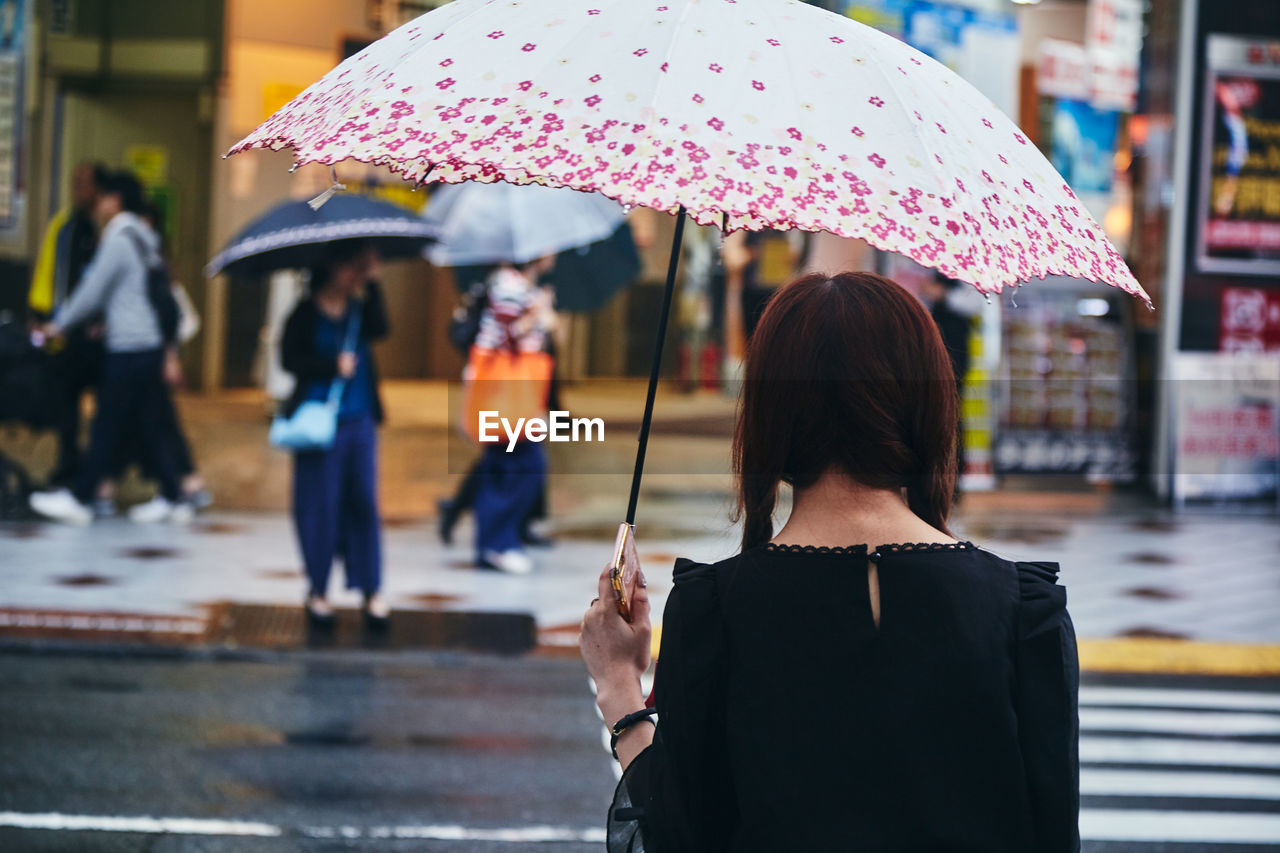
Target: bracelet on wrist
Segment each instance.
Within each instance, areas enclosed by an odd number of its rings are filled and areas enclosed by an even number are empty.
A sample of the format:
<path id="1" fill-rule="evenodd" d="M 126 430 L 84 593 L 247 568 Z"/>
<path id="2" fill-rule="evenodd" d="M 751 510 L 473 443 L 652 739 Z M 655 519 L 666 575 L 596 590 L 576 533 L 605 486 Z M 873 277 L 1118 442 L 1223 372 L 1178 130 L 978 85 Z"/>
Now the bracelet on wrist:
<path id="1" fill-rule="evenodd" d="M 657 708 L 641 708 L 643 709 L 625 715 L 615 723 L 611 729 L 610 747 L 614 760 L 618 759 L 616 748 L 618 737 L 637 722 L 644 721 L 653 722 L 652 718 L 657 714 Z"/>

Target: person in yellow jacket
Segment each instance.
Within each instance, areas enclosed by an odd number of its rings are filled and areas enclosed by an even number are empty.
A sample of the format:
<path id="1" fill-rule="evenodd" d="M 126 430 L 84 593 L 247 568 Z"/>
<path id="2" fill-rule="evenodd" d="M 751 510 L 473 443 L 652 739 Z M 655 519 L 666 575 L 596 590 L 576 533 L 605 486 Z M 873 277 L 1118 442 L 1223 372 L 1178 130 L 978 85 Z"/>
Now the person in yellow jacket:
<path id="1" fill-rule="evenodd" d="M 87 162 L 77 165 L 71 176 L 71 205 L 54 215 L 47 227 L 28 292 L 28 306 L 34 322 L 46 322 L 74 291 L 96 250 L 99 234 L 92 215 L 108 170 L 100 164 Z M 100 324 L 93 323 L 67 337 L 65 343 L 54 355 L 51 380 L 56 384 L 58 448 L 58 461 L 49 480 L 61 486 L 73 480 L 80 464 L 80 421 L 81 399 L 85 391 L 96 386 L 104 355 Z"/>

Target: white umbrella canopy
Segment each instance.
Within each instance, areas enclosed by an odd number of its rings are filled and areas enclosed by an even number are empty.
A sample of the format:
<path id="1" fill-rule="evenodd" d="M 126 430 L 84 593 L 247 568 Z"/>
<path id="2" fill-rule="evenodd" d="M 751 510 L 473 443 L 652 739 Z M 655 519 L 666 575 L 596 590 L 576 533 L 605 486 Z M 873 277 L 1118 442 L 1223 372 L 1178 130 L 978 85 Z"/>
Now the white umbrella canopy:
<path id="1" fill-rule="evenodd" d="M 625 215 L 621 205 L 602 195 L 536 185 L 518 186 L 502 182 L 491 184 L 468 182 L 439 188 L 433 195 L 424 215 L 425 222 L 438 234 L 437 242 L 426 249 L 425 254 L 437 266 L 481 265 L 506 262 L 519 264 L 607 239 L 620 225 Z"/>
<path id="2" fill-rule="evenodd" d="M 896 39 L 846 18 L 791 0 L 456 0 L 398 29 L 330 72 L 232 149 L 293 147 L 299 163 L 353 159 L 389 166 L 411 180 L 532 182 L 599 192 L 623 203 L 673 211 L 683 207 L 695 221 L 729 228 L 827 230 L 903 254 L 988 292 L 1055 273 L 1102 281 L 1147 298 L 1102 230 L 1036 147 L 987 98 L 950 70 Z"/>

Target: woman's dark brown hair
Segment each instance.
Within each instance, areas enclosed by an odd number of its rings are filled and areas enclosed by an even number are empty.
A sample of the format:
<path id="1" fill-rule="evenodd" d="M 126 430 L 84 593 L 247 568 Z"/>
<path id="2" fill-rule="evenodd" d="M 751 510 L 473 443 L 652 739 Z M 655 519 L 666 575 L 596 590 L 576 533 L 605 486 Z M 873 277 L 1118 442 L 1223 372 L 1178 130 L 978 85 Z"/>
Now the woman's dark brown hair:
<path id="1" fill-rule="evenodd" d="M 767 305 L 751 340 L 733 450 L 735 472 L 739 479 L 739 516 L 744 518 L 743 550 L 766 543 L 773 535 L 772 519 L 780 482 L 804 489 L 833 467 L 870 488 L 905 488 L 909 509 L 929 524 L 945 532 L 956 479 L 957 392 L 950 360 L 930 314 L 917 299 L 891 280 L 869 273 L 843 273 L 835 276 L 809 275 L 781 288 Z"/>

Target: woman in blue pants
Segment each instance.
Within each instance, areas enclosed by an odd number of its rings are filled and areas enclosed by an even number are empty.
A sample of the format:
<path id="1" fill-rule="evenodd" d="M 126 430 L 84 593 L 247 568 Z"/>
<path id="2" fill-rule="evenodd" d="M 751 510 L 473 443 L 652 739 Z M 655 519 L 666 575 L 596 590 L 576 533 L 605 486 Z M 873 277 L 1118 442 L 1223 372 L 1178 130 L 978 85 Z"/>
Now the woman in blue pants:
<path id="1" fill-rule="evenodd" d="M 298 379 L 295 390 L 283 413 L 290 416 L 302 402 L 327 400 L 335 379 L 344 379 L 334 443 L 329 449 L 294 453 L 293 516 L 309 584 L 305 610 L 312 625 L 331 624 L 334 612 L 327 599 L 328 578 L 336 555 L 343 559 L 347 588 L 362 592 L 364 617 L 372 627 L 384 627 L 390 612 L 381 592 L 381 538 L 377 491 L 377 428 L 384 414 L 378 388 L 378 375 L 370 344 L 387 336 L 390 328 L 379 287 L 372 279 L 379 263 L 375 249 L 360 241 L 339 241 L 330 245 L 328 263 L 311 270 L 309 297 L 301 301 L 285 325 L 281 351 L 283 368 Z"/>

